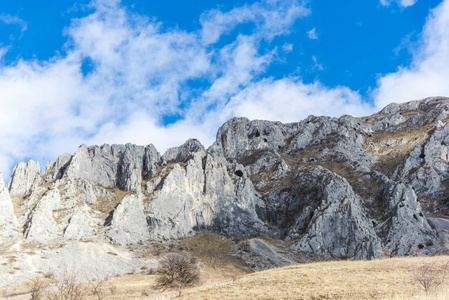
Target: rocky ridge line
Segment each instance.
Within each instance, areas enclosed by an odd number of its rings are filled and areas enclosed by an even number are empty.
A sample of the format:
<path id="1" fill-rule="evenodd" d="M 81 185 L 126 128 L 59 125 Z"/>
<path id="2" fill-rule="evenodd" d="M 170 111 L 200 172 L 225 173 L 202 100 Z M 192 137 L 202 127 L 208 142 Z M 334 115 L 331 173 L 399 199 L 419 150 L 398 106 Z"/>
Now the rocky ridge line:
<path id="1" fill-rule="evenodd" d="M 97 238 L 115 244 L 125 245 L 181 238 L 205 231 L 234 235 L 254 236 L 265 235 L 288 242 L 292 251 L 315 254 L 321 257 L 367 259 L 379 257 L 386 252 L 396 255 L 430 254 L 445 250 L 437 227 L 430 226 L 427 219 L 449 216 L 448 198 L 449 100 L 445 98 L 429 98 L 402 104 L 391 104 L 375 115 L 362 118 L 347 116 L 336 118 L 310 116 L 301 122 L 284 124 L 276 122 L 235 118 L 228 121 L 218 131 L 216 141 L 207 150 L 194 138 L 160 155 L 154 146 L 119 145 L 81 146 L 73 155 L 63 154 L 54 162 L 49 162 L 43 172 L 37 162 L 18 163 L 6 188 L 0 179 L 0 225 L 3 239 L 21 239 L 43 243 L 57 239 L 78 240 Z"/>

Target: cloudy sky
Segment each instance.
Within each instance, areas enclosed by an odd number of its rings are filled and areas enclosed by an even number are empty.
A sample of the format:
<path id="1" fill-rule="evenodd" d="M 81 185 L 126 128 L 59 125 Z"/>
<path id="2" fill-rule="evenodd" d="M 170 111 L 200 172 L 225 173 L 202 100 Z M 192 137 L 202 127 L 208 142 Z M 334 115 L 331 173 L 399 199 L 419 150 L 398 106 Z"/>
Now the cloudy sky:
<path id="1" fill-rule="evenodd" d="M 256 1 L 184 0 L 149 1 L 145 0 L 91 0 L 32 1 L 19 0 L 0 2 L 0 171 L 8 179 L 13 166 L 19 161 L 37 160 L 42 164 L 64 152 L 73 153 L 80 144 L 133 143 L 144 145 L 152 143 L 162 152 L 192 137 L 197 138 L 207 147 L 211 144 L 220 125 L 234 116 L 290 122 L 298 121 L 311 114 L 337 116 L 348 114 L 358 116 L 369 115 L 391 102 L 400 102 L 432 96 L 449 96 L 449 0 L 307 0 L 260 0 Z"/>

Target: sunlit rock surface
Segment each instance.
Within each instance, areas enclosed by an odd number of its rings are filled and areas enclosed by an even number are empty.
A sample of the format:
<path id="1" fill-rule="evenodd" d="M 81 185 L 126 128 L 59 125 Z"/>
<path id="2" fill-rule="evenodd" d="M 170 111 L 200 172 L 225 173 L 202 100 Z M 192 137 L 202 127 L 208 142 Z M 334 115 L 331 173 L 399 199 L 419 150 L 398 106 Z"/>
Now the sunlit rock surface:
<path id="1" fill-rule="evenodd" d="M 336 118 L 311 116 L 299 122 L 284 124 L 276 122 L 235 118 L 228 121 L 218 130 L 216 141 L 207 149 L 197 140 L 191 139 L 161 155 L 154 146 L 120 145 L 82 146 L 73 154 L 64 154 L 47 164 L 43 171 L 37 162 L 18 163 L 6 188 L 0 179 L 0 225 L 4 237 L 20 235 L 23 240 L 42 243 L 55 240 L 83 240 L 93 238 L 120 245 L 140 244 L 150 241 L 160 242 L 190 236 L 203 231 L 254 237 L 263 235 L 289 242 L 290 250 L 330 258 L 368 259 L 380 257 L 386 252 L 396 255 L 432 254 L 441 250 L 440 227 L 428 225 L 427 217 L 449 217 L 449 117 L 449 100 L 442 98 L 430 98 L 403 104 L 391 104 L 378 113 L 368 117 L 358 118 L 347 116 Z"/>

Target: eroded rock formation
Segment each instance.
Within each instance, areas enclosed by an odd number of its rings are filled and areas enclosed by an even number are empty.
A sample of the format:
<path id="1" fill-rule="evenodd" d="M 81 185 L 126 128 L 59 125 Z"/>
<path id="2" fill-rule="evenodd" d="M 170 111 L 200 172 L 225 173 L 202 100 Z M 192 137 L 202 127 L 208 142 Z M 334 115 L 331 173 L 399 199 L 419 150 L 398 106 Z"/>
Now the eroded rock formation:
<path id="1" fill-rule="evenodd" d="M 58 238 L 77 240 L 95 237 L 117 244 L 131 244 L 186 237 L 202 231 L 249 236 L 265 235 L 289 241 L 292 250 L 310 253 L 325 257 L 367 259 L 380 257 L 385 250 L 395 255 L 430 254 L 437 251 L 438 232 L 426 221 L 429 216 L 449 216 L 449 185 L 449 99 L 430 98 L 403 104 L 391 104 L 375 115 L 362 118 L 347 116 L 336 118 L 311 116 L 300 122 L 286 124 L 241 118 L 231 119 L 219 129 L 215 142 L 207 149 L 198 141 L 193 139 L 160 155 L 154 146 L 119 145 L 81 146 L 73 155 L 63 154 L 41 171 L 38 162 L 18 163 L 6 188 L 0 179 L 0 225 L 21 232 L 24 239 L 42 242 Z M 13 201 L 19 209 L 14 214 Z"/>

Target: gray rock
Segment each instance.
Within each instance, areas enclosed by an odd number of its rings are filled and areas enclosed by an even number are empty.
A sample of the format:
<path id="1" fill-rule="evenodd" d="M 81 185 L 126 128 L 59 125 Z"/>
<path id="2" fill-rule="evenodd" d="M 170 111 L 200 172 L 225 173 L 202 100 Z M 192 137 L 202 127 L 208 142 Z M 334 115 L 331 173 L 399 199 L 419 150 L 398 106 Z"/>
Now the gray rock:
<path id="1" fill-rule="evenodd" d="M 387 115 L 389 115 L 397 113 L 400 109 L 400 108 L 399 104 L 395 103 L 392 103 L 388 105 L 380 111 L 380 114 Z"/>
<path id="2" fill-rule="evenodd" d="M 386 211 L 388 217 L 386 221 L 379 226 L 382 232 L 388 232 L 385 240 L 386 248 L 390 250 L 392 254 L 400 256 L 409 255 L 415 255 L 418 250 L 422 253 L 426 254 L 430 254 L 432 249 L 428 249 L 436 240 L 436 233 L 430 226 L 422 211 L 416 195 L 411 187 L 403 184 L 391 183 L 386 186 L 384 197 L 390 201 Z"/>
<path id="3" fill-rule="evenodd" d="M 45 247 L 39 249 L 38 244 L 33 244 L 36 248 L 31 251 L 18 251 L 10 253 L 7 255 L 0 255 L 0 288 L 6 288 L 9 292 L 12 286 L 18 283 L 25 284 L 40 274 L 53 274 L 57 278 L 63 279 L 69 276 L 74 276 L 81 282 L 93 280 L 100 280 L 129 273 L 134 273 L 139 271 L 139 266 L 146 265 L 150 268 L 157 268 L 157 259 L 148 259 L 148 263 L 142 260 L 132 256 L 128 252 L 108 243 L 99 240 L 75 241 L 66 241 L 60 240 L 55 243 L 50 242 L 45 244 Z M 11 260 L 11 255 L 15 258 Z"/>
<path id="4" fill-rule="evenodd" d="M 156 175 L 157 166 L 160 162 L 160 156 L 152 144 L 146 147 L 129 144 L 123 145 L 114 145 L 110 146 L 106 144 L 100 147 L 98 146 L 88 147 L 83 145 L 79 148 L 66 166 L 62 170 L 64 178 L 79 179 L 83 179 L 93 184 L 107 188 L 111 188 L 116 186 L 123 190 L 135 193 L 141 192 L 142 178 L 149 179 Z"/>
<path id="5" fill-rule="evenodd" d="M 17 225 L 17 219 L 14 213 L 14 208 L 8 189 L 6 188 L 1 172 L 0 175 L 0 228 L 3 228 L 3 233 L 9 229 L 13 226 Z"/>
<path id="6" fill-rule="evenodd" d="M 228 233 L 248 234 L 266 231 L 266 228 L 255 212 L 255 205 L 264 205 L 258 197 L 249 179 L 245 178 L 236 179 L 236 183 L 228 174 L 225 161 L 218 162 L 212 155 L 207 155 L 203 168 L 202 151 L 193 154 L 193 159 L 188 161 L 184 170 L 179 164 L 168 166 L 166 170 L 167 174 L 160 183 L 160 189 L 156 190 L 145 207 L 148 218 L 151 237 L 155 239 L 164 239 L 184 237 L 192 234 L 196 231 L 211 230 Z"/>
<path id="7" fill-rule="evenodd" d="M 143 166 L 143 161 L 144 151 L 143 147 L 127 144 L 123 154 L 122 154 L 118 165 L 117 186 L 122 189 L 127 191 L 131 191 L 135 193 L 140 193 L 141 191 L 142 178 Z"/>
<path id="8" fill-rule="evenodd" d="M 276 267 L 280 267 L 295 264 L 297 264 L 297 262 L 286 256 L 282 254 L 282 250 L 262 239 L 255 238 L 248 241 L 249 247 L 248 251 L 252 252 L 270 262 Z"/>
<path id="9" fill-rule="evenodd" d="M 93 227 L 97 226 L 99 225 L 97 220 L 95 220 L 89 216 L 89 208 L 85 205 L 80 208 L 77 208 L 69 220 L 69 223 L 65 229 L 63 234 L 65 238 L 77 240 L 90 238 L 95 235 L 96 231 Z"/>
<path id="10" fill-rule="evenodd" d="M 62 178 L 83 179 L 97 185 L 105 187 L 115 187 L 117 180 L 117 172 L 119 159 L 119 155 L 125 150 L 123 146 L 112 147 L 108 145 L 104 145 L 101 147 L 96 146 L 89 149 L 86 145 L 81 145 L 74 154 Z"/>
<path id="11" fill-rule="evenodd" d="M 27 164 L 21 161 L 14 169 L 11 178 L 8 185 L 9 192 L 11 196 L 22 196 L 30 193 L 37 188 L 41 181 L 40 174 L 40 168 L 39 163 L 31 160 Z"/>
<path id="12" fill-rule="evenodd" d="M 133 195 L 125 196 L 120 203 L 114 210 L 110 228 L 106 234 L 109 239 L 115 243 L 124 245 L 129 244 L 135 244 L 141 241 L 148 240 L 150 236 L 149 233 L 146 216 L 143 209 L 143 195 Z"/>
<path id="13" fill-rule="evenodd" d="M 448 125 L 436 127 L 435 130 L 423 145 L 418 145 L 412 150 L 408 156 L 395 171 L 393 178 L 398 181 L 408 182 L 419 195 L 435 198 L 447 188 L 441 183 L 449 179 L 449 169 L 448 165 L 449 159 L 449 123 Z"/>
<path id="14" fill-rule="evenodd" d="M 438 239 L 436 247 L 437 249 L 435 254 L 438 255 L 447 255 L 449 252 L 449 220 L 445 218 L 440 218 L 436 217 L 436 218 L 429 217 L 428 220 L 429 224 L 434 228 L 437 233 Z M 419 248 L 418 249 L 420 252 Z"/>
<path id="15" fill-rule="evenodd" d="M 151 144 L 146 147 L 145 146 L 145 151 L 143 161 L 143 178 L 147 180 L 151 179 L 157 175 L 157 165 L 161 163 L 161 157 L 155 146 Z"/>
<path id="16" fill-rule="evenodd" d="M 54 175 L 54 179 L 60 179 L 64 173 L 72 158 L 72 155 L 70 154 L 66 153 L 61 155 L 57 158 L 57 159 L 53 167 Z"/>
<path id="17" fill-rule="evenodd" d="M 273 122 L 257 120 L 251 121 L 245 118 L 233 118 L 224 124 L 218 131 L 216 140 L 208 150 L 208 151 L 217 155 L 221 155 L 229 159 L 237 159 L 247 151 L 264 150 L 271 150 L 276 151 L 286 145 L 285 140 L 290 136 L 290 132 L 294 130 L 297 126 L 297 124 L 283 124 L 279 122 Z"/>
<path id="18" fill-rule="evenodd" d="M 59 236 L 59 229 L 58 225 L 53 217 L 53 211 L 57 209 L 61 202 L 60 194 L 58 189 L 54 188 L 49 190 L 45 193 L 40 201 L 35 206 L 29 216 L 27 221 L 24 226 L 24 236 L 27 240 L 34 241 L 42 242 L 56 238 Z"/>
<path id="19" fill-rule="evenodd" d="M 330 257 L 343 258 L 370 259 L 381 257 L 381 243 L 375 232 L 372 221 L 367 218 L 363 211 L 361 200 L 353 191 L 351 187 L 345 179 L 322 168 L 319 168 L 313 171 L 316 177 L 316 181 L 319 185 L 321 202 L 315 211 L 305 231 L 305 233 L 300 239 L 298 243 L 292 244 L 294 249 Z M 298 226 L 304 226 L 303 216 L 298 219 Z M 311 213 L 310 208 L 307 207 L 306 215 Z"/>
<path id="20" fill-rule="evenodd" d="M 162 157 L 162 160 L 166 163 L 186 162 L 188 160 L 192 158 L 194 153 L 199 153 L 201 157 L 204 157 L 206 154 L 204 147 L 198 140 L 194 139 L 190 139 L 182 145 L 178 147 L 174 147 L 167 150 Z"/>
<path id="21" fill-rule="evenodd" d="M 154 146 L 121 145 L 81 146 L 74 155 L 63 154 L 54 162 L 47 163 L 45 171 L 40 171 L 39 164 L 32 162 L 17 164 L 6 190 L 0 182 L 0 224 L 7 224 L 9 233 L 20 227 L 24 228 L 23 235 L 29 241 L 41 242 L 100 238 L 123 246 L 186 237 L 202 231 L 249 236 L 265 235 L 291 242 L 293 250 L 326 257 L 358 259 L 379 258 L 382 249 L 388 249 L 395 255 L 412 255 L 418 251 L 430 255 L 441 246 L 436 233 L 429 225 L 426 218 L 438 212 L 449 215 L 447 203 L 449 175 L 449 101 L 445 98 L 429 98 L 404 104 L 391 104 L 377 114 L 363 118 L 344 116 L 337 118 L 311 116 L 300 122 L 287 124 L 242 118 L 231 119 L 219 129 L 216 140 L 207 150 L 194 138 L 180 146 L 169 149 L 161 156 Z M 12 202 L 19 208 L 15 219 Z"/>
<path id="22" fill-rule="evenodd" d="M 77 205 L 86 203 L 89 204 L 95 204 L 97 200 L 97 197 L 104 197 L 108 198 L 108 193 L 105 189 L 97 187 L 89 182 L 83 179 L 67 179 L 60 186 L 61 193 L 64 199 L 64 207 L 69 208 Z"/>

